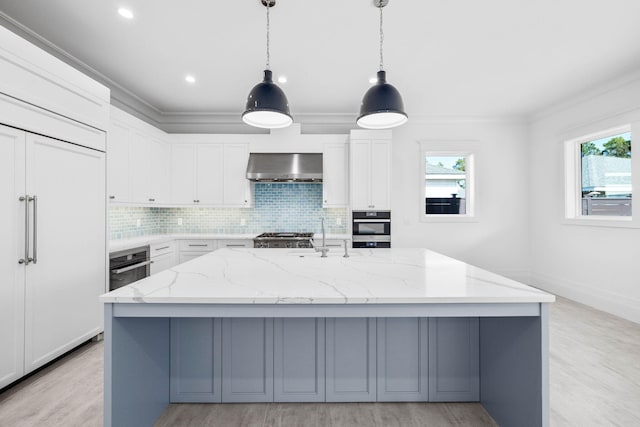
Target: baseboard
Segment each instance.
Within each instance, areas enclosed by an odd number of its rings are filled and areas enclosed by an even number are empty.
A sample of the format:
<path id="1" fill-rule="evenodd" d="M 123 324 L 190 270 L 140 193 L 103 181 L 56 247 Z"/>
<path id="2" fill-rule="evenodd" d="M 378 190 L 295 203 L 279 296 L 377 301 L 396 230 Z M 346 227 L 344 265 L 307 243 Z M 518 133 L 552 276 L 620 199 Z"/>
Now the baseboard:
<path id="1" fill-rule="evenodd" d="M 555 278 L 544 274 L 536 273 L 532 273 L 532 285 L 543 290 L 578 302 L 609 313 L 636 323 L 640 323 L 640 299 L 612 292 L 605 289 L 599 289 L 562 279 Z"/>

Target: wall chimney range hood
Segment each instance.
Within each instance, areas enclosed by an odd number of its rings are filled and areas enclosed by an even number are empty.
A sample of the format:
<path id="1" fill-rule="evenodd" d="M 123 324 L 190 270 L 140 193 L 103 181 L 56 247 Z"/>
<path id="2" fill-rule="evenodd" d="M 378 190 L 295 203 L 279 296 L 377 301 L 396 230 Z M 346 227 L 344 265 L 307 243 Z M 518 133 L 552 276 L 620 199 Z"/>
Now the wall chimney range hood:
<path id="1" fill-rule="evenodd" d="M 250 153 L 247 169 L 247 179 L 257 182 L 322 182 L 323 172 L 323 168 L 322 153 Z"/>

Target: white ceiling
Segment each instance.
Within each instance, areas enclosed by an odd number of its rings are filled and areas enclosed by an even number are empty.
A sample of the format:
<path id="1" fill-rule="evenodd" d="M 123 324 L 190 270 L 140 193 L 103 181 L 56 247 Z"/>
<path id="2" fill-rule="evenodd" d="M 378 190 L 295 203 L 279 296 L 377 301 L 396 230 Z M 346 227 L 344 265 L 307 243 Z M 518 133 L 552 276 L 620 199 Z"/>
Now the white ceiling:
<path id="1" fill-rule="evenodd" d="M 401 91 L 410 117 L 528 116 L 543 108 L 612 78 L 640 68 L 640 0 L 484 0 L 392 0 L 384 10 L 385 64 L 388 80 Z M 136 95 L 158 113 L 200 113 L 231 114 L 239 118 L 250 89 L 261 80 L 265 61 L 265 8 L 256 0 L 93 0 L 0 0 L 0 11 L 111 80 L 117 86 Z M 293 115 L 357 115 L 360 101 L 378 67 L 378 11 L 369 0 L 279 0 L 271 12 L 271 67 L 275 76 L 286 75 L 289 82 L 280 85 L 287 94 Z M 124 5 L 136 14 L 129 22 L 116 13 Z M 190 72 L 198 79 L 195 85 L 186 84 L 183 77 Z"/>

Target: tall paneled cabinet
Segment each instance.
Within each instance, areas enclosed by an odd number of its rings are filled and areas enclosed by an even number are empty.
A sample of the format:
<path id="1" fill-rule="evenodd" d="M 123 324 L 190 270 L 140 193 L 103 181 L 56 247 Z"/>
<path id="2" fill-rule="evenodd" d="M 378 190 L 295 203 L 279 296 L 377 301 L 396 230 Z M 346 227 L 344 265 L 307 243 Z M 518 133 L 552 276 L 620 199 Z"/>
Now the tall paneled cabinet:
<path id="1" fill-rule="evenodd" d="M 3 278 L 0 290 L 0 388 L 7 385 L 101 332 L 103 327 L 102 308 L 97 297 L 106 290 L 106 235 L 105 150 L 108 115 L 109 90 L 91 80 L 0 26 L 0 71 L 3 77 L 0 87 L 0 235 L 0 273 Z"/>
<path id="2" fill-rule="evenodd" d="M 391 140 L 392 136 L 391 131 L 352 130 L 349 146 L 350 198 L 352 210 L 391 210 L 391 205 Z"/>

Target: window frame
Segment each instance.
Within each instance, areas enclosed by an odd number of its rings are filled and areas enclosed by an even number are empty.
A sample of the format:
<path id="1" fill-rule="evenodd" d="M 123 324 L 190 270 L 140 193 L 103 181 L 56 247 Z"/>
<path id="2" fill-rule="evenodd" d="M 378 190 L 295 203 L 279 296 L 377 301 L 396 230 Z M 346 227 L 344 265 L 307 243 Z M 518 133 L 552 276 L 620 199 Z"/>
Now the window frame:
<path id="1" fill-rule="evenodd" d="M 640 155 L 634 155 L 634 140 L 633 123 L 613 127 L 572 138 L 564 141 L 564 148 L 565 198 L 564 215 L 563 224 L 605 227 L 640 228 L 640 206 L 638 202 L 638 198 L 633 195 L 639 189 L 640 169 L 637 164 L 640 160 Z M 581 147 L 583 143 L 603 138 L 611 137 L 629 132 L 631 133 L 632 155 L 631 159 L 632 187 L 632 216 L 597 215 L 582 215 L 582 164 Z"/>
<path id="2" fill-rule="evenodd" d="M 419 158 L 420 162 L 420 173 L 419 220 L 426 223 L 435 222 L 477 222 L 476 184 L 475 173 L 477 158 L 476 151 L 472 143 L 462 143 L 450 142 L 446 143 L 447 148 L 443 148 L 441 144 L 437 144 L 426 142 L 420 142 L 420 154 Z M 441 156 L 461 157 L 465 157 L 465 202 L 466 214 L 425 214 L 425 207 L 426 157 L 443 157 Z"/>

